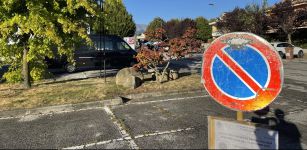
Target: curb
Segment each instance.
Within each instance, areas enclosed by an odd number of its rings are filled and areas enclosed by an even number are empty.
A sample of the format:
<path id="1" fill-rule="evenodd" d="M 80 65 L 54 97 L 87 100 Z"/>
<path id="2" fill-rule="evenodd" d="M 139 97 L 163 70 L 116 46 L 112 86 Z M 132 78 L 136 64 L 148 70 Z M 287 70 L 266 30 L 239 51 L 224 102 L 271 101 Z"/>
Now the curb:
<path id="1" fill-rule="evenodd" d="M 306 63 L 307 61 L 307 59 L 297 59 L 287 60 L 283 59 L 282 62 L 285 63 L 289 63 L 293 62 L 298 63 Z"/>
<path id="2" fill-rule="evenodd" d="M 113 99 L 98 101 L 82 103 L 74 104 L 68 104 L 55 106 L 39 107 L 41 108 L 26 109 L 14 110 L 4 111 L 0 112 L 0 120 L 3 119 L 7 119 L 20 118 L 28 116 L 37 115 L 47 115 L 58 114 L 68 112 L 83 111 L 81 110 L 97 109 L 102 108 L 105 106 L 115 106 L 124 104 L 124 99 L 128 99 L 130 100 L 135 99 L 139 99 L 152 97 L 156 97 L 169 95 L 186 94 L 198 93 L 203 92 L 207 92 L 203 89 L 200 90 L 184 91 L 160 92 L 144 93 L 136 94 L 132 94 L 124 96 L 119 96 Z"/>
<path id="3" fill-rule="evenodd" d="M 182 94 L 189 94 L 196 93 L 205 92 L 207 93 L 205 89 L 201 89 L 197 90 L 184 91 L 176 90 L 178 91 L 164 92 L 154 92 L 148 93 L 132 94 L 124 96 L 122 96 L 122 98 L 126 98 L 131 100 L 134 99 L 139 99 L 151 97 L 157 97 L 169 95 L 169 96 L 173 95 Z"/>

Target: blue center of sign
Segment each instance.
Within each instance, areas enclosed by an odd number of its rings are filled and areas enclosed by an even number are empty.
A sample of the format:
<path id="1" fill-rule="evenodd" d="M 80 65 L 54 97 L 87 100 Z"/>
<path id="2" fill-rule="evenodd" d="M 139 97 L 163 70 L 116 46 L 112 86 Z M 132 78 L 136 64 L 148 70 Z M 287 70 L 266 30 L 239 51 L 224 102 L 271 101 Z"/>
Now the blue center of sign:
<path id="1" fill-rule="evenodd" d="M 213 61 L 212 68 L 212 72 L 214 80 L 218 87 L 226 94 L 235 98 L 243 99 L 247 99 L 255 96 L 257 91 L 253 91 L 230 69 L 228 65 L 223 62 L 218 56 Z M 265 87 L 268 80 L 268 68 L 266 62 L 263 58 L 257 51 L 250 47 L 247 46 L 239 50 L 229 47 L 225 48 L 224 51 L 256 81 L 263 88 Z"/>

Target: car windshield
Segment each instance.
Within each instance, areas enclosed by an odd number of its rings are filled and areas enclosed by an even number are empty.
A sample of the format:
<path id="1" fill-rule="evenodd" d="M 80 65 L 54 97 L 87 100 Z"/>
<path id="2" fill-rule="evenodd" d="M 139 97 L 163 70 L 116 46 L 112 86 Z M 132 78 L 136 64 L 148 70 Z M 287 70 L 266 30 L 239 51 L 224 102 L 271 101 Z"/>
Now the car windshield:
<path id="1" fill-rule="evenodd" d="M 131 48 L 130 47 L 126 42 L 122 41 L 120 41 L 116 42 L 116 43 L 118 50 L 130 50 Z"/>

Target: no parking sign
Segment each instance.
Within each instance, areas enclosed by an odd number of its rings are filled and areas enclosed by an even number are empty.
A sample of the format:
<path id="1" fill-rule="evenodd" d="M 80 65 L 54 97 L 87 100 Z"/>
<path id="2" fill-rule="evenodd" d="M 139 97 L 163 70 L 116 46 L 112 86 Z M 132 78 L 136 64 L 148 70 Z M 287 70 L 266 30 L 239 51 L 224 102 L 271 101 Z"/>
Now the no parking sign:
<path id="1" fill-rule="evenodd" d="M 206 51 L 203 56 L 203 65 L 202 78 L 204 86 L 210 95 L 219 103 L 231 109 L 239 111 L 255 111 L 261 109 L 272 103 L 281 91 L 283 82 L 283 67 L 282 62 L 278 54 L 273 47 L 267 41 L 256 35 L 249 33 L 238 32 L 224 35 L 213 41 Z"/>

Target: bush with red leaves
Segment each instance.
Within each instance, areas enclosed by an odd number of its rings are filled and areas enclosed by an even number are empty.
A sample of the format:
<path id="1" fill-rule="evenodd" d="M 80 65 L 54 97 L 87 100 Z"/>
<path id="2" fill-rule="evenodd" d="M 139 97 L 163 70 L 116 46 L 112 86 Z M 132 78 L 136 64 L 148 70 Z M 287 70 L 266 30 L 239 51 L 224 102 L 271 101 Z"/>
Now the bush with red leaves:
<path id="1" fill-rule="evenodd" d="M 136 58 L 139 62 L 134 67 L 138 69 L 144 68 L 145 69 L 154 69 L 156 76 L 164 76 L 167 70 L 172 59 L 179 59 L 184 57 L 190 52 L 197 52 L 201 50 L 201 43 L 196 37 L 197 30 L 192 28 L 188 28 L 185 32 L 183 36 L 177 38 L 169 39 L 166 37 L 165 30 L 160 28 L 155 31 L 149 33 L 145 33 L 148 41 L 152 41 L 156 43 L 153 47 L 146 46 L 142 46 L 139 50 L 138 54 Z M 159 65 L 164 67 L 161 72 L 158 68 Z"/>

